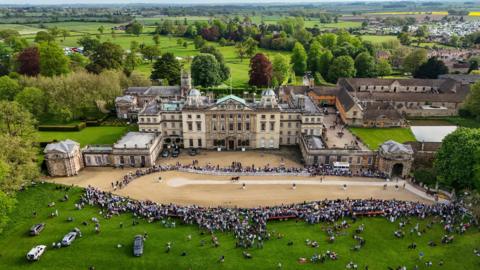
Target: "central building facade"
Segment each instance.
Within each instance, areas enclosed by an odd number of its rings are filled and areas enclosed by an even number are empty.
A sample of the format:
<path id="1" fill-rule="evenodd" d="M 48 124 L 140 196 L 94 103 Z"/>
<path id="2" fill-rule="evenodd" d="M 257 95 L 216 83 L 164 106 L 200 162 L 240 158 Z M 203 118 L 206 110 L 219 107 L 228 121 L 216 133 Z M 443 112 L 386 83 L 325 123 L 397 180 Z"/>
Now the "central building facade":
<path id="1" fill-rule="evenodd" d="M 308 96 L 294 94 L 287 97 L 283 103 L 279 103 L 274 90 L 264 90 L 259 100 L 252 99 L 249 103 L 244 99 L 234 95 L 227 95 L 217 100 L 201 95 L 200 91 L 192 88 L 184 100 L 164 102 L 153 100 L 142 109 L 139 114 L 139 131 L 144 132 L 155 132 L 162 136 L 164 145 L 173 144 L 181 145 L 185 148 L 197 148 L 231 150 L 253 149 L 266 148 L 275 149 L 283 145 L 294 145 L 299 143 L 301 133 L 312 135 L 321 136 L 323 127 L 323 115 L 318 108 Z"/>

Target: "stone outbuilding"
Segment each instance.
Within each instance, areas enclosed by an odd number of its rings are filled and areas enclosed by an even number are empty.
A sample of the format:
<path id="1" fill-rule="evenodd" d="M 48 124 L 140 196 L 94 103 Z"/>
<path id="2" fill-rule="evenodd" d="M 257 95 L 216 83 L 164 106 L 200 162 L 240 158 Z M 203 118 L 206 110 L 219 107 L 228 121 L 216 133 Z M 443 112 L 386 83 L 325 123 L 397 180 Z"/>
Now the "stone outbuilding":
<path id="1" fill-rule="evenodd" d="M 80 146 L 80 144 L 74 141 L 70 140 L 66 140 L 54 143 L 51 143 L 46 146 L 44 150 L 45 156 L 45 160 L 47 167 L 49 175 L 54 176 L 72 176 L 77 174 L 84 166 Z"/>
<path id="2" fill-rule="evenodd" d="M 402 144 L 394 141 L 390 140 L 385 142 L 379 147 L 378 154 L 378 170 L 383 172 L 392 177 L 394 176 L 405 177 L 408 175 L 411 169 L 414 158 L 414 152 L 411 145 Z"/>

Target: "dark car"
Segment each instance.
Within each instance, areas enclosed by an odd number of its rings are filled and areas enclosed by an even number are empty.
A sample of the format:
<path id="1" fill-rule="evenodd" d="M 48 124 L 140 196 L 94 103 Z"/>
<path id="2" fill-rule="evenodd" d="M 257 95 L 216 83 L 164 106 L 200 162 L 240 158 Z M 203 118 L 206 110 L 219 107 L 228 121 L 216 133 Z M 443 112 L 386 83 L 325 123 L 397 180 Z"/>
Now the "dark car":
<path id="1" fill-rule="evenodd" d="M 142 235 L 136 235 L 134 239 L 133 248 L 133 252 L 134 256 L 142 256 L 143 254 L 144 243 L 144 239 Z"/>
<path id="2" fill-rule="evenodd" d="M 178 157 L 180 153 L 180 149 L 176 148 L 174 149 L 173 149 L 172 153 L 172 157 Z"/>
<path id="3" fill-rule="evenodd" d="M 167 158 L 170 154 L 170 151 L 166 149 L 162 151 L 161 155 L 163 158 Z"/>
<path id="4" fill-rule="evenodd" d="M 194 156 L 198 154 L 198 150 L 193 148 L 190 148 L 189 150 L 189 154 L 190 156 Z"/>
<path id="5" fill-rule="evenodd" d="M 39 235 L 41 231 L 45 228 L 45 223 L 41 223 L 33 225 L 30 229 L 30 235 L 33 236 Z"/>

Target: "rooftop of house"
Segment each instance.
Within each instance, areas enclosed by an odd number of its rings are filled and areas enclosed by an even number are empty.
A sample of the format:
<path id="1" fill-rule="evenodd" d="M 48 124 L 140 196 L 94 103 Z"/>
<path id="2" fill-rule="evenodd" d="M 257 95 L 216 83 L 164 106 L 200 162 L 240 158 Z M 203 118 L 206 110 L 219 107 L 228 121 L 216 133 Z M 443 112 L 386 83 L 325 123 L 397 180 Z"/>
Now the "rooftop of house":
<path id="1" fill-rule="evenodd" d="M 113 145 L 113 148 L 119 149 L 126 148 L 137 148 L 144 149 L 149 148 L 157 136 L 153 133 L 135 132 L 129 132 L 123 136 L 119 141 Z"/>
<path id="2" fill-rule="evenodd" d="M 62 153 L 69 154 L 73 152 L 75 148 L 79 146 L 79 143 L 76 142 L 68 139 L 66 140 L 54 143 L 51 143 L 46 146 L 44 150 L 44 153 L 54 152 L 58 152 Z"/>

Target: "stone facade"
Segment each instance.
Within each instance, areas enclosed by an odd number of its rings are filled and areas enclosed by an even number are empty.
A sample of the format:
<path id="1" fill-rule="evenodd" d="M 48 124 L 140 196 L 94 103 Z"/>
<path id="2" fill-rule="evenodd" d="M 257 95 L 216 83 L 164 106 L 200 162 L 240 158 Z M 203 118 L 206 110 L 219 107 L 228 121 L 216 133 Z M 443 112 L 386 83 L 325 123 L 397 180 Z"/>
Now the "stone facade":
<path id="1" fill-rule="evenodd" d="M 131 167 L 150 167 L 154 165 L 159 154 L 162 149 L 161 138 L 154 133 L 133 132 L 129 132 L 121 138 L 118 142 L 113 145 L 112 154 L 113 165 L 117 167 L 122 167 L 126 166 Z"/>
<path id="2" fill-rule="evenodd" d="M 77 174 L 84 166 L 81 152 L 79 143 L 70 140 L 66 140 L 55 143 L 48 144 L 44 150 L 45 156 L 45 161 L 47 166 L 48 172 L 50 176 L 72 176 Z"/>
<path id="3" fill-rule="evenodd" d="M 320 135 L 323 127 L 322 113 L 308 96 L 297 94 L 283 97 L 284 102 L 280 103 L 276 93 L 272 90 L 265 90 L 260 100 L 248 102 L 244 99 L 233 95 L 228 95 L 217 100 L 204 96 L 196 89 L 192 89 L 183 102 L 172 101 L 168 102 L 151 101 L 139 114 L 139 130 L 143 132 L 154 132 L 162 135 L 164 144 L 173 143 L 172 132 L 184 148 L 196 148 L 234 150 L 246 149 L 269 148 L 277 149 L 282 145 L 297 145 L 299 135 L 303 133 Z"/>
<path id="4" fill-rule="evenodd" d="M 414 152 L 411 146 L 398 143 L 390 140 L 382 144 L 379 149 L 378 154 L 378 170 L 382 171 L 391 176 L 395 176 L 406 177 L 410 173 L 413 161 Z"/>

